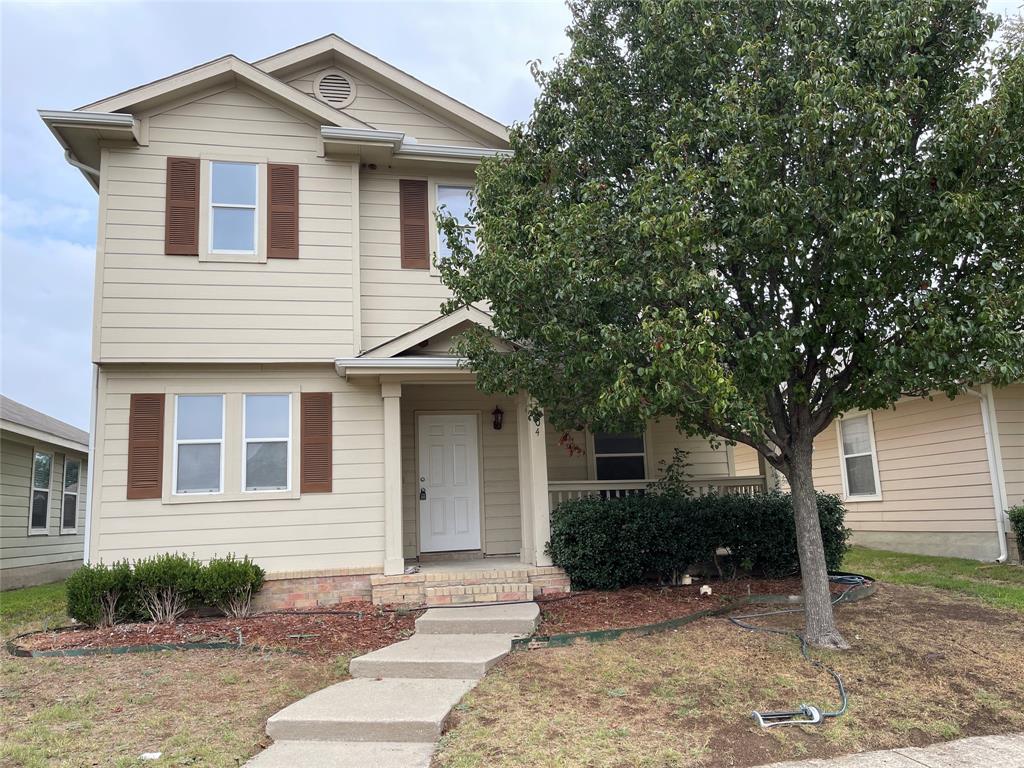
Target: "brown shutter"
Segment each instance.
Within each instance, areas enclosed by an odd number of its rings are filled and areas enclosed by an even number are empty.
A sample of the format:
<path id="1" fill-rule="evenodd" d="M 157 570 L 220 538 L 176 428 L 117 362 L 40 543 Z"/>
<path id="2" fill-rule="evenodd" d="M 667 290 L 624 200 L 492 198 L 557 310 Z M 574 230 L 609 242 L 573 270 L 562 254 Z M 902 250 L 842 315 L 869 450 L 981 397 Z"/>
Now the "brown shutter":
<path id="1" fill-rule="evenodd" d="M 268 164 L 268 258 L 284 258 L 297 259 L 299 255 L 298 230 L 298 186 L 299 174 L 298 165 Z"/>
<path id="2" fill-rule="evenodd" d="M 128 460 L 127 499 L 161 498 L 162 493 L 163 438 L 164 416 L 164 394 L 132 394 L 130 400 L 128 439 Z"/>
<path id="3" fill-rule="evenodd" d="M 424 269 L 429 268 L 429 256 L 427 182 L 423 180 L 412 180 L 400 179 L 399 184 L 401 247 L 401 268 Z"/>
<path id="4" fill-rule="evenodd" d="M 300 491 L 304 493 L 332 492 L 332 394 L 328 392 L 319 393 L 301 392 L 300 440 L 301 444 L 300 471 L 301 478 Z"/>
<path id="5" fill-rule="evenodd" d="M 195 158 L 167 157 L 165 232 L 165 255 L 198 255 L 200 160 Z"/>

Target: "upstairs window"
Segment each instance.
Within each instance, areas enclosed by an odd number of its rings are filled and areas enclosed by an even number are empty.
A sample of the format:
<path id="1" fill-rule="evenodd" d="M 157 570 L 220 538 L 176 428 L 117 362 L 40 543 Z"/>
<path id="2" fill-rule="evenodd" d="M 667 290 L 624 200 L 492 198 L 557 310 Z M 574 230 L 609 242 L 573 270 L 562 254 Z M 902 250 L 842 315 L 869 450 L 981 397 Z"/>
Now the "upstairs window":
<path id="1" fill-rule="evenodd" d="M 645 442 L 643 433 L 598 433 L 593 434 L 596 480 L 641 480 L 646 478 Z"/>
<path id="2" fill-rule="evenodd" d="M 64 470 L 61 527 L 61 533 L 75 533 L 77 529 L 77 518 L 81 468 L 81 461 L 68 457 L 65 461 Z"/>
<path id="3" fill-rule="evenodd" d="M 215 253 L 252 254 L 256 252 L 258 220 L 257 210 L 258 190 L 258 165 L 253 163 L 225 162 L 216 161 L 211 163 L 210 251 Z"/>
<path id="4" fill-rule="evenodd" d="M 178 395 L 176 399 L 174 450 L 174 494 L 221 493 L 223 481 L 223 456 L 224 404 L 222 395 Z"/>
<path id="5" fill-rule="evenodd" d="M 288 490 L 290 486 L 291 410 L 290 396 L 286 394 L 248 395 L 244 399 L 244 466 L 243 487 L 245 491 L 263 491 Z"/>
<path id="6" fill-rule="evenodd" d="M 467 186 L 457 186 L 437 185 L 437 205 L 439 209 L 444 207 L 447 213 L 456 219 L 468 236 L 468 243 L 471 249 L 475 251 L 475 228 L 468 218 L 472 199 L 472 188 Z M 437 254 L 438 261 L 443 261 L 451 257 L 452 251 L 444 234 L 439 231 L 438 235 Z"/>
<path id="7" fill-rule="evenodd" d="M 48 523 L 50 496 L 50 490 L 53 455 L 39 451 L 35 451 L 33 455 L 29 525 L 29 534 L 45 534 L 49 532 Z"/>
<path id="8" fill-rule="evenodd" d="M 841 462 L 845 496 L 850 499 L 863 500 L 880 498 L 880 491 L 872 421 L 869 414 L 839 419 L 838 426 L 840 440 Z"/>

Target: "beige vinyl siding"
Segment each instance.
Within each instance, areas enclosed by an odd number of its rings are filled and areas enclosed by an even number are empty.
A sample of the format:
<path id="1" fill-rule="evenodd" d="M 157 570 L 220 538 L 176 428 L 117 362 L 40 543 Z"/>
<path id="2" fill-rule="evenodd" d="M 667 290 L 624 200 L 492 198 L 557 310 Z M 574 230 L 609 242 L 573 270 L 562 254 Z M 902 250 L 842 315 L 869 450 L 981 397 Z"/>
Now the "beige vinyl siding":
<path id="1" fill-rule="evenodd" d="M 352 304 L 352 164 L 319 158 L 318 126 L 264 100 L 244 87 L 233 87 L 147 116 L 149 145 L 130 150 L 104 149 L 101 209 L 101 250 L 96 351 L 102 361 L 325 361 L 350 352 L 353 340 Z M 200 262 L 197 257 L 163 255 L 166 156 L 211 157 L 232 155 L 300 165 L 299 259 L 271 259 L 264 263 Z M 258 210 L 261 230 L 266 226 L 265 210 Z"/>
<path id="2" fill-rule="evenodd" d="M 441 304 L 450 294 L 431 269 L 402 269 L 400 255 L 399 205 L 399 178 L 417 178 L 399 173 L 363 169 L 360 174 L 359 192 L 360 204 L 361 311 L 362 347 L 368 349 L 439 317 Z M 431 259 L 436 248 L 432 242 Z M 471 176 L 466 183 L 472 183 Z"/>
<path id="3" fill-rule="evenodd" d="M 873 412 L 872 416 L 882 499 L 878 501 L 845 500 L 847 525 L 855 531 L 911 533 L 955 533 L 995 531 L 992 489 L 979 399 L 967 395 L 952 400 L 937 394 L 934 400 L 918 399 L 901 401 L 891 410 Z M 814 478 L 817 489 L 842 495 L 843 489 L 839 459 L 837 429 L 834 423 L 814 441 Z"/>
<path id="4" fill-rule="evenodd" d="M 760 469 L 759 454 L 750 446 L 743 444 L 737 443 L 733 448 L 735 467 L 735 475 L 742 476 L 756 475 L 760 474 Z"/>
<path id="5" fill-rule="evenodd" d="M 485 395 L 470 385 L 403 385 L 401 399 L 403 509 L 403 548 L 405 557 L 412 558 L 418 554 L 418 450 L 416 434 L 416 417 L 418 413 L 437 412 L 470 412 L 479 414 L 480 470 L 482 519 L 481 536 L 484 553 L 490 555 L 519 553 L 521 545 L 521 517 L 520 513 L 517 432 L 517 408 L 514 398 Z M 491 413 L 497 405 L 505 412 L 502 430 L 493 430 Z"/>
<path id="6" fill-rule="evenodd" d="M 462 146 L 484 146 L 469 134 L 449 124 L 424 106 L 416 106 L 395 96 L 384 86 L 348 73 L 356 89 L 355 99 L 341 111 L 379 130 L 399 131 L 417 139 L 420 143 Z M 314 84 L 317 77 L 323 72 L 334 68 L 318 67 L 301 74 L 288 81 L 289 85 L 315 98 Z"/>
<path id="7" fill-rule="evenodd" d="M 693 478 L 722 477 L 730 475 L 728 453 L 724 444 L 715 450 L 704 438 L 681 435 L 670 420 L 651 422 L 646 433 L 647 470 L 650 477 L 657 478 L 663 474 L 662 461 L 666 464 L 672 461 L 674 449 L 679 448 L 688 452 L 685 472 Z M 547 432 L 547 455 L 549 481 L 593 480 L 593 464 L 589 453 L 591 449 L 589 439 L 584 431 L 570 431 L 572 442 L 584 451 L 570 454 L 566 447 L 558 444 L 563 432 L 549 428 Z"/>
<path id="8" fill-rule="evenodd" d="M 87 459 L 86 455 L 63 447 L 4 432 L 0 440 L 0 562 L 3 570 L 56 563 L 82 561 L 84 541 Z M 53 456 L 50 484 L 48 535 L 28 534 L 32 458 L 34 450 L 40 450 Z M 63 499 L 63 481 L 64 463 L 68 456 L 81 460 L 77 534 L 60 534 Z"/>
<path id="9" fill-rule="evenodd" d="M 1017 383 L 994 391 L 994 400 L 998 430 L 1003 473 L 1008 503 L 1009 507 L 1024 504 L 1024 383 Z"/>
<path id="10" fill-rule="evenodd" d="M 97 442 L 102 455 L 96 469 L 98 496 L 94 498 L 91 558 L 109 562 L 123 557 L 136 558 L 168 551 L 190 552 L 203 559 L 230 552 L 251 556 L 269 572 L 338 568 L 381 567 L 383 560 L 383 406 L 378 383 L 363 381 L 344 382 L 329 365 L 278 366 L 268 365 L 175 366 L 105 366 L 100 373 Z M 172 460 L 173 394 L 186 392 L 230 395 L 249 392 L 293 392 L 293 401 L 301 391 L 333 391 L 333 493 L 304 494 L 296 498 L 280 498 L 280 494 L 240 496 L 242 435 L 239 399 L 228 400 L 225 436 L 225 499 L 214 496 L 164 503 L 162 499 L 126 500 L 129 399 L 132 392 L 168 392 L 165 426 L 164 479 L 168 489 Z M 293 488 L 297 488 L 298 422 L 293 404 Z"/>

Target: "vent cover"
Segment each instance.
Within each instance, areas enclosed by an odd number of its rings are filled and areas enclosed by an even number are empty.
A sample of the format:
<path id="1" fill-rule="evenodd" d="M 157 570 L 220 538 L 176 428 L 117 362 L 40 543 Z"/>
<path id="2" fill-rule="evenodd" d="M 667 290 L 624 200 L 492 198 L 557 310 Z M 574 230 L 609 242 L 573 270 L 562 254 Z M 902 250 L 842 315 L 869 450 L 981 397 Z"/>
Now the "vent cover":
<path id="1" fill-rule="evenodd" d="M 339 71 L 330 71 L 320 76 L 315 83 L 315 93 L 319 99 L 336 108 L 343 108 L 351 103 L 355 95 L 355 87 L 351 79 L 345 74 Z"/>

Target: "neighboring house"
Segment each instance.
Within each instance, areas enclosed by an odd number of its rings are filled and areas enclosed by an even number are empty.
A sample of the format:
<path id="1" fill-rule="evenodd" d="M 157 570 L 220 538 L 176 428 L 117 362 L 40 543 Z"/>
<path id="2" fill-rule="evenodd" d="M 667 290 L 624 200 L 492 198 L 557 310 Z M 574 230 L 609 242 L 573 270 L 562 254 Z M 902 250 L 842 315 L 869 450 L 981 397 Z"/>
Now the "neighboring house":
<path id="1" fill-rule="evenodd" d="M 12 589 L 60 580 L 83 563 L 88 447 L 88 433 L 0 395 L 0 579 L 0 589 Z"/>
<path id="2" fill-rule="evenodd" d="M 107 562 L 175 550 L 206 558 L 231 552 L 253 556 L 271 575 L 264 599 L 272 604 L 306 605 L 343 597 L 459 602 L 566 588 L 565 578 L 545 556 L 551 501 L 591 492 L 613 495 L 642 489 L 677 446 L 688 449 L 696 483 L 749 490 L 763 487 L 764 476 L 736 477 L 732 449 L 678 436 L 671 424 L 655 424 L 639 435 L 576 435 L 584 453 L 570 453 L 551 432 L 527 422 L 527 398 L 485 395 L 449 349 L 452 337 L 473 324 L 489 325 L 488 313 L 471 307 L 443 317 L 438 309 L 448 293 L 439 280 L 432 256 L 445 257 L 432 214 L 440 203 L 464 212 L 479 159 L 508 151 L 506 127 L 333 35 L 250 64 L 230 55 L 74 110 L 40 112 L 62 148 L 100 194 L 93 350 L 95 365 L 95 477 L 87 560 Z M 402 573 L 418 561 L 432 578 Z M 499 557 L 452 565 L 453 557 Z M 476 590 L 465 587 L 467 568 L 475 572 Z"/>
<path id="3" fill-rule="evenodd" d="M 905 398 L 889 410 L 845 414 L 816 439 L 814 457 L 814 476 L 817 489 L 840 495 L 847 510 L 846 523 L 854 532 L 854 542 L 868 546 L 915 553 L 993 560 L 1006 556 L 1019 559 L 1005 510 L 1024 503 L 1024 382 L 1001 388 L 982 386 L 970 389 L 953 400 L 937 393 L 933 399 Z M 752 448 L 736 446 L 736 467 L 748 472 L 756 458 Z"/>

